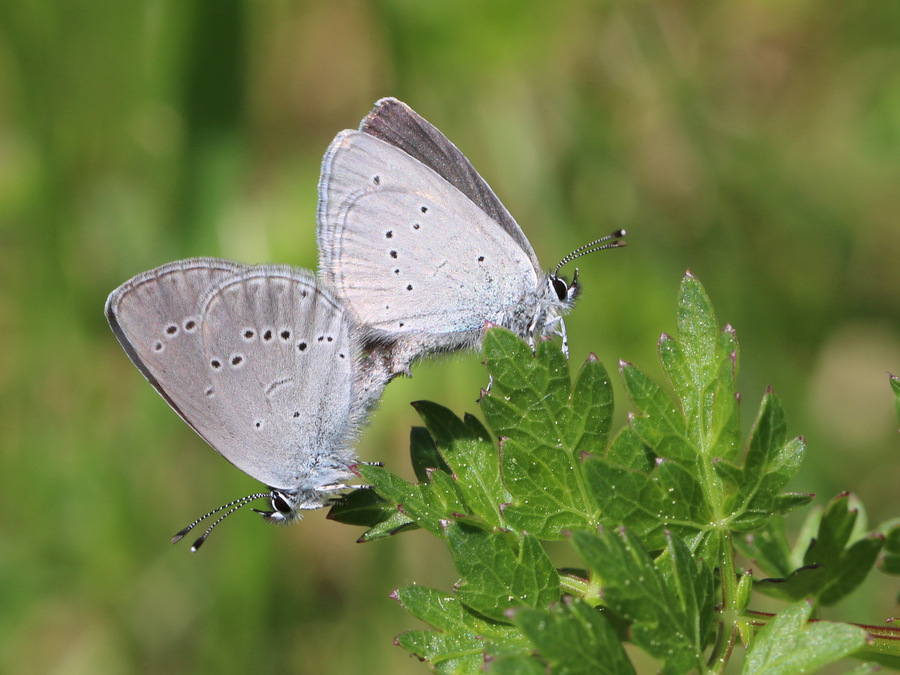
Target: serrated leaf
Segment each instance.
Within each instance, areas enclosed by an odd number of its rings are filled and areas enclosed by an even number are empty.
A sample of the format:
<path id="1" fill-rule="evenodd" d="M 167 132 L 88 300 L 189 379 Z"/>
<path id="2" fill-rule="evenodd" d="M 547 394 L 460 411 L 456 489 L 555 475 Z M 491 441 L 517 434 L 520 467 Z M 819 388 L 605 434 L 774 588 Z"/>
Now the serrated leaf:
<path id="1" fill-rule="evenodd" d="M 667 547 L 664 553 L 655 560 L 654 564 L 661 574 L 669 590 L 677 600 L 685 618 L 685 625 L 690 632 L 690 638 L 696 650 L 700 653 L 710 641 L 714 610 L 712 573 L 709 567 L 698 563 L 687 544 L 679 538 L 666 532 Z"/>
<path id="2" fill-rule="evenodd" d="M 500 477 L 497 446 L 484 426 L 474 417 L 468 414 L 462 419 L 443 406 L 427 401 L 418 401 L 413 404 L 429 431 L 441 458 L 441 462 L 452 474 L 462 504 L 452 509 L 454 513 L 472 513 L 494 527 L 501 527 L 505 525 L 500 507 L 511 499 Z M 436 480 L 436 475 L 427 480 Z"/>
<path id="3" fill-rule="evenodd" d="M 396 512 L 396 506 L 380 496 L 373 490 L 366 488 L 354 490 L 342 496 L 330 508 L 327 518 L 344 524 L 371 527 L 391 518 Z"/>
<path id="4" fill-rule="evenodd" d="M 451 473 L 451 469 L 442 458 L 435 442 L 428 430 L 423 427 L 412 427 L 410 434 L 410 451 L 412 467 L 416 476 L 420 482 L 428 482 L 428 469 L 437 469 L 446 473 Z"/>
<path id="5" fill-rule="evenodd" d="M 573 448 L 576 453 L 585 453 L 604 454 L 608 444 L 614 409 L 614 405 L 611 381 L 607 370 L 594 354 L 590 354 L 578 373 L 572 390 L 571 405 L 574 415 L 573 421 L 581 431 Z"/>
<path id="6" fill-rule="evenodd" d="M 710 301 L 703 287 L 689 271 L 683 278 L 677 303 L 677 321 L 679 337 L 684 346 L 685 361 L 691 374 L 691 379 L 696 382 L 705 382 L 711 380 L 718 369 L 715 357 L 715 349 L 719 330 L 715 314 Z"/>
<path id="7" fill-rule="evenodd" d="M 890 385 L 895 396 L 895 405 L 897 413 L 898 419 L 900 419 L 900 377 L 896 376 L 892 374 L 889 374 L 889 379 Z"/>
<path id="8" fill-rule="evenodd" d="M 873 534 L 860 539 L 849 545 L 857 517 L 857 510 L 850 507 L 850 495 L 844 492 L 830 502 L 822 517 L 817 536 L 806 552 L 804 559 L 805 565 L 819 565 L 826 570 L 826 578 L 817 594 L 822 604 L 829 605 L 833 604 L 854 590 L 861 584 L 875 563 L 884 541 L 881 535 Z"/>
<path id="9" fill-rule="evenodd" d="M 635 672 L 615 632 L 600 612 L 579 598 L 566 598 L 564 602 L 547 609 L 527 609 L 515 610 L 512 614 L 512 621 L 523 633 L 543 660 L 549 664 L 551 673 L 564 673 L 568 675 L 591 674 L 628 675 Z"/>
<path id="10" fill-rule="evenodd" d="M 879 530 L 884 536 L 884 544 L 882 557 L 879 563 L 879 566 L 882 572 L 892 575 L 900 575 L 900 519 L 896 519 L 881 526 Z"/>
<path id="11" fill-rule="evenodd" d="M 884 542 L 883 534 L 875 533 L 867 534 L 853 541 L 857 511 L 849 506 L 850 494 L 843 493 L 831 501 L 820 518 L 814 518 L 812 522 L 818 522 L 818 530 L 810 541 L 803 557 L 803 566 L 795 570 L 785 578 L 761 580 L 757 589 L 770 595 L 792 600 L 814 596 L 822 605 L 830 605 L 845 597 L 860 585 L 876 562 Z"/>
<path id="12" fill-rule="evenodd" d="M 572 533 L 572 541 L 576 550 L 594 574 L 603 580 L 603 595 L 605 603 L 613 612 L 631 622 L 631 635 L 634 643 L 653 656 L 664 660 L 663 672 L 669 674 L 703 671 L 703 642 L 698 636 L 699 616 L 687 614 L 694 602 L 682 602 L 677 591 L 670 589 L 641 542 L 635 535 L 624 529 L 601 528 L 599 533 L 580 531 Z M 703 586 L 710 577 L 705 577 L 697 582 Z M 707 573 L 696 570 L 687 577 Z M 679 551 L 677 555 L 683 555 L 685 549 Z"/>
<path id="13" fill-rule="evenodd" d="M 864 646 L 867 634 L 863 629 L 845 624 L 826 622 L 808 623 L 813 606 L 810 602 L 802 600 L 781 611 L 763 627 L 749 649 L 742 671 L 743 675 L 799 675 L 811 672 L 850 655 Z"/>
<path id="14" fill-rule="evenodd" d="M 735 386 L 737 363 L 737 344 L 733 329 L 729 325 L 719 332 L 715 315 L 708 297 L 699 281 L 689 273 L 684 276 L 679 295 L 677 317 L 679 340 L 675 341 L 664 333 L 659 344 L 660 358 L 667 375 L 680 399 L 684 418 L 689 421 L 688 434 L 698 452 L 706 456 L 733 459 L 738 453 L 737 441 L 740 428 L 739 412 Z"/>
<path id="15" fill-rule="evenodd" d="M 411 631 L 397 636 L 396 643 L 432 665 L 439 673 L 461 673 L 478 672 L 484 664 L 486 652 L 525 651 L 528 643 L 517 628 L 488 621 L 470 611 L 455 596 L 424 586 L 412 585 L 397 589 L 392 595 L 408 611 L 421 620 L 435 627 L 439 631 Z"/>
<path id="16" fill-rule="evenodd" d="M 438 470 L 431 470 L 428 483 L 421 486 L 423 496 L 436 498 L 442 513 L 447 515 L 467 513 L 467 511 L 460 487 L 456 480 L 450 475 Z M 430 499 L 431 503 L 435 504 L 434 499 Z"/>
<path id="17" fill-rule="evenodd" d="M 622 468 L 596 456 L 585 459 L 585 473 L 588 485 L 603 514 L 604 523 L 614 526 L 622 524 L 646 540 L 648 546 L 655 548 L 665 546 L 664 530 L 668 529 L 696 545 L 710 528 L 711 516 L 702 488 L 693 475 L 678 463 L 670 461 L 660 461 L 650 474 Z"/>
<path id="18" fill-rule="evenodd" d="M 773 515 L 784 513 L 806 504 L 811 499 L 811 495 L 781 494 L 781 489 L 797 472 L 805 450 L 802 438 L 786 440 L 786 428 L 783 411 L 778 398 L 769 390 L 764 397 L 750 436 L 742 467 L 738 467 L 728 462 L 717 462 L 714 466 L 716 473 L 729 489 L 725 502 L 727 510 L 731 512 L 730 525 L 732 530 L 740 532 L 754 531 L 763 527 Z"/>
<path id="19" fill-rule="evenodd" d="M 764 529 L 750 534 L 733 536 L 733 544 L 738 551 L 755 565 L 757 569 L 769 577 L 782 578 L 787 577 L 795 568 L 791 560 L 791 548 L 788 542 L 783 519 L 779 518 L 772 518 Z"/>
<path id="20" fill-rule="evenodd" d="M 633 469 L 648 474 L 654 467 L 656 458 L 649 446 L 643 443 L 629 426 L 624 426 L 611 443 L 605 458 L 610 464 L 622 466 L 624 468 Z"/>
<path id="21" fill-rule="evenodd" d="M 357 540 L 358 543 L 364 543 L 388 537 L 403 532 L 419 529 L 421 527 L 406 515 L 398 510 L 389 518 L 374 526 L 362 534 Z"/>
<path id="22" fill-rule="evenodd" d="M 514 499 L 503 511 L 506 522 L 519 531 L 531 532 L 543 540 L 561 538 L 563 530 L 592 526 L 596 521 L 596 509 L 587 505 L 584 496 L 585 489 L 581 470 L 574 467 L 568 452 L 559 450 L 542 452 L 519 442 L 515 439 L 506 439 L 501 446 L 501 465 L 505 484 Z"/>
<path id="23" fill-rule="evenodd" d="M 361 543 L 393 535 L 402 530 L 413 529 L 419 527 L 409 517 L 399 511 L 396 505 L 384 499 L 370 488 L 356 490 L 344 496 L 332 506 L 326 518 L 346 524 L 370 527 L 357 541 Z"/>
<path id="24" fill-rule="evenodd" d="M 396 589 L 392 595 L 404 608 L 417 618 L 444 632 L 461 634 L 470 633 L 484 637 L 497 637 L 510 635 L 510 628 L 486 620 L 468 610 L 455 596 L 427 586 L 413 584 Z"/>
<path id="25" fill-rule="evenodd" d="M 399 505 L 403 513 L 420 526 L 438 536 L 443 536 L 442 521 L 451 516 L 434 493 L 430 490 L 428 485 L 414 485 L 391 473 L 382 467 L 373 465 L 360 465 L 358 470 L 362 478 L 382 497 L 392 503 Z"/>
<path id="26" fill-rule="evenodd" d="M 677 406 L 663 390 L 636 367 L 630 364 L 621 363 L 620 370 L 627 392 L 640 414 L 632 417 L 630 425 L 642 442 L 651 447 L 657 456 L 688 462 L 693 462 L 698 454 L 688 438 L 685 420 Z"/>
<path id="27" fill-rule="evenodd" d="M 514 539 L 508 535 L 479 531 L 454 523 L 446 523 L 445 536 L 456 568 L 463 581 L 457 586 L 457 598 L 467 606 L 485 616 L 506 623 L 506 610 L 517 607 L 545 607 L 560 597 L 559 575 L 536 538 L 527 534 L 518 541 L 518 552 L 511 545 Z"/>
<path id="28" fill-rule="evenodd" d="M 485 645 L 483 640 L 471 634 L 459 635 L 451 635 L 435 631 L 413 630 L 402 633 L 395 638 L 395 643 L 431 666 L 435 672 L 445 675 L 455 675 L 479 672 L 483 666 Z"/>
<path id="29" fill-rule="evenodd" d="M 458 486 L 467 507 L 476 515 L 495 527 L 505 526 L 500 507 L 512 499 L 500 477 L 500 464 L 498 447 L 487 431 L 475 417 L 467 414 L 462 421 L 454 416 L 462 425 L 456 428 L 457 435 L 453 440 L 437 438 L 437 442 Z M 417 410 L 431 429 L 429 420 L 439 406 L 423 401 L 418 404 Z"/>
<path id="30" fill-rule="evenodd" d="M 573 389 L 570 382 L 567 362 L 556 345 L 549 342 L 542 343 L 534 356 L 519 338 L 502 329 L 492 329 L 486 333 L 484 348 L 487 363 L 494 377 L 493 389 L 482 400 L 482 409 L 489 426 L 501 439 L 501 471 L 510 502 L 503 510 L 504 523 L 515 530 L 528 532 L 542 539 L 560 539 L 562 530 L 595 525 L 598 517 L 594 503 L 588 499 L 581 466 L 583 452 L 604 452 L 611 423 L 612 395 L 608 373 L 595 358 L 589 358 L 580 371 Z"/>

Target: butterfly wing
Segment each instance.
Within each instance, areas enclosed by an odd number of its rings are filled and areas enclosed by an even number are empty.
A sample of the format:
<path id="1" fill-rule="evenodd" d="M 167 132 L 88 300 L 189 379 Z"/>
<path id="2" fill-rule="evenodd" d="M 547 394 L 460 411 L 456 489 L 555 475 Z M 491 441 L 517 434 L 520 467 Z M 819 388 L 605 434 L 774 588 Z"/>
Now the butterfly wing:
<path id="1" fill-rule="evenodd" d="M 206 297 L 202 317 L 202 380 L 207 385 L 201 395 L 216 404 L 215 416 L 193 421 L 206 439 L 235 466 L 274 489 L 315 490 L 335 479 L 345 479 L 352 454 L 349 448 L 358 418 L 355 408 L 360 351 L 351 314 L 309 272 L 281 266 L 248 267 L 214 287 Z"/>
<path id="2" fill-rule="evenodd" d="M 271 487 L 286 490 L 318 487 L 335 476 L 344 476 L 352 451 L 345 450 L 366 409 L 383 386 L 374 373 L 360 374 L 359 343 L 350 313 L 308 272 L 285 267 L 246 266 L 223 260 L 204 258 L 173 262 L 137 276 L 111 293 L 105 311 L 114 332 L 132 361 L 176 412 L 214 448 L 244 472 Z M 358 391 L 363 382 L 376 393 Z"/>
<path id="3" fill-rule="evenodd" d="M 505 230 L 529 257 L 534 268 L 540 272 L 541 266 L 529 241 L 514 219 L 487 183 L 474 168 L 462 152 L 433 125 L 419 115 L 404 103 L 394 98 L 385 98 L 378 101 L 373 110 L 361 123 L 360 130 L 393 145 L 429 167 L 445 180 L 455 187 Z"/>
<path id="4" fill-rule="evenodd" d="M 105 312 L 114 333 L 131 360 L 157 391 L 182 418 L 207 441 L 211 442 L 194 421 L 211 416 L 212 404 L 201 394 L 203 385 L 197 378 L 201 369 L 200 332 L 202 301 L 210 288 L 244 267 L 231 261 L 208 258 L 196 258 L 169 263 L 136 276 L 113 291 L 108 297 Z"/>
<path id="5" fill-rule="evenodd" d="M 481 332 L 485 322 L 504 323 L 504 317 L 518 306 L 522 297 L 534 291 L 538 278 L 531 247 L 523 248 L 510 233 L 462 192 L 427 165 L 396 146 L 365 132 L 345 131 L 336 137 L 325 156 L 319 188 L 318 236 L 322 274 L 376 336 L 391 341 L 412 334 L 448 335 Z"/>

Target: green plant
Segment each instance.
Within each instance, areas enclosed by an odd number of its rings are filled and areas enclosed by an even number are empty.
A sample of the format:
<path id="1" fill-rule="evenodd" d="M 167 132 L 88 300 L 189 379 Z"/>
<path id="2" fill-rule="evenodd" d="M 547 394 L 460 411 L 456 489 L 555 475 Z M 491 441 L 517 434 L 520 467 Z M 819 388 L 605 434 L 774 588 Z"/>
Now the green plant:
<path id="1" fill-rule="evenodd" d="M 663 334 L 658 351 L 674 397 L 633 365 L 620 363 L 620 374 L 636 412 L 610 442 L 613 396 L 607 369 L 591 354 L 571 383 L 568 364 L 555 344 L 543 342 L 535 353 L 510 333 L 494 328 L 485 335 L 484 353 L 494 384 L 480 402 L 487 428 L 471 414 L 461 418 L 433 402 L 414 403 L 426 426 L 411 430 L 411 458 L 419 484 L 409 483 L 379 466 L 359 466 L 359 473 L 372 488 L 354 492 L 329 515 L 336 520 L 369 527 L 359 540 L 371 541 L 417 527 L 445 541 L 461 579 L 451 593 L 413 584 L 397 589 L 394 596 L 404 608 L 433 628 L 401 633 L 395 642 L 442 673 L 634 673 L 623 644 L 627 640 L 656 659 L 663 673 L 724 672 L 738 639 L 748 646 L 743 673 L 807 673 L 850 655 L 897 665 L 900 641 L 891 629 L 815 620 L 819 607 L 832 604 L 854 590 L 879 560 L 884 573 L 900 574 L 900 522 L 893 521 L 866 533 L 862 506 L 845 493 L 811 513 L 794 547 L 788 543 L 782 515 L 808 504 L 813 496 L 782 491 L 799 467 L 805 448 L 802 438 L 788 438 L 782 405 L 771 389 L 765 393 L 748 441 L 740 443 L 740 398 L 737 392 L 738 344 L 731 326 L 720 330 L 707 294 L 690 272 L 683 279 L 677 305 L 678 339 Z M 557 569 L 543 542 L 566 540 L 585 569 Z M 777 596 L 792 603 L 775 616 L 749 609 L 752 590 Z M 740 568 L 738 553 L 769 577 L 758 579 Z M 890 381 L 900 402 L 900 381 Z M 852 672 L 867 672 L 873 667 L 865 663 Z"/>

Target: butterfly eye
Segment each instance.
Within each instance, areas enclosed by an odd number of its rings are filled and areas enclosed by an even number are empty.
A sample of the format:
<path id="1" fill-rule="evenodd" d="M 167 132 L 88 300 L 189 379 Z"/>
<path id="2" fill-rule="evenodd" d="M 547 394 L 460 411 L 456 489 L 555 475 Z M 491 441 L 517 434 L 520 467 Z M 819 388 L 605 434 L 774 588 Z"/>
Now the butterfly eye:
<path id="1" fill-rule="evenodd" d="M 560 301 L 567 300 L 568 287 L 565 281 L 558 277 L 551 277 L 550 282 Z"/>
<path id="2" fill-rule="evenodd" d="M 271 496 L 271 504 L 273 509 L 282 514 L 289 514 L 292 510 L 289 504 L 279 492 L 273 492 Z"/>

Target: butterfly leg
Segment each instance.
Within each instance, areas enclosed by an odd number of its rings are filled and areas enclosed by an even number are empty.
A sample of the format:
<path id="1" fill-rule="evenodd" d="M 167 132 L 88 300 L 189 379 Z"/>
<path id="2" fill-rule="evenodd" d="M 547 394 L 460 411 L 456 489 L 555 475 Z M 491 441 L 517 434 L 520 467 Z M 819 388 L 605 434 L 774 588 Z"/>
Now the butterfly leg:
<path id="1" fill-rule="evenodd" d="M 535 316 L 529 325 L 527 331 L 527 342 L 533 353 L 536 351 L 535 346 L 535 333 L 537 329 L 537 326 L 539 315 L 535 315 Z"/>
<path id="2" fill-rule="evenodd" d="M 567 334 L 565 324 L 561 317 L 559 320 L 559 334 L 561 335 L 562 345 L 562 351 L 567 361 L 569 357 L 569 352 Z"/>

